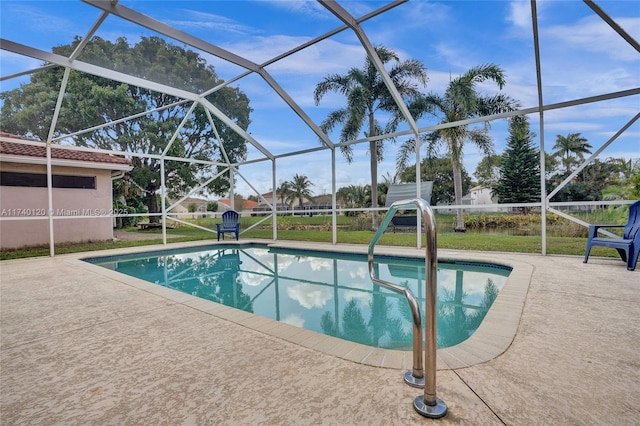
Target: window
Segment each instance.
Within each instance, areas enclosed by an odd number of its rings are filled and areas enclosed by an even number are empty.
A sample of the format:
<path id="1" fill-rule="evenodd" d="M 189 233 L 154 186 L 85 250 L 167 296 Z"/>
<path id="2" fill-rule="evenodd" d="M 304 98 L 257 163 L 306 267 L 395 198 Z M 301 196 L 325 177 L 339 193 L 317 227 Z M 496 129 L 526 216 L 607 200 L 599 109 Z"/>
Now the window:
<path id="1" fill-rule="evenodd" d="M 47 174 L 12 172 L 0 172 L 0 186 L 28 187 L 47 187 Z M 96 176 L 90 176 L 56 175 L 52 175 L 52 183 L 54 188 L 92 189 L 96 189 Z"/>

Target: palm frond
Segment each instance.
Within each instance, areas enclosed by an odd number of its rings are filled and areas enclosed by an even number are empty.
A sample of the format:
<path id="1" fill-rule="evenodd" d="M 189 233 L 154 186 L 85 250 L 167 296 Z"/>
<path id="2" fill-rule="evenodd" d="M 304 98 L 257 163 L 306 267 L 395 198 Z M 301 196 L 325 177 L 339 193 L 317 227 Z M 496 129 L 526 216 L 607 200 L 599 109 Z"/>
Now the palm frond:
<path id="1" fill-rule="evenodd" d="M 328 76 L 322 81 L 316 85 L 314 92 L 314 101 L 316 106 L 318 105 L 322 97 L 329 92 L 337 92 L 343 94 L 348 93 L 349 89 L 351 85 L 351 81 L 347 77 L 336 74 L 333 74 Z"/>
<path id="2" fill-rule="evenodd" d="M 518 102 L 510 97 L 503 94 L 497 94 L 493 96 L 480 97 L 478 98 L 477 109 L 478 116 L 484 116 L 503 113 L 515 110 L 519 106 Z"/>
<path id="3" fill-rule="evenodd" d="M 339 109 L 329 113 L 327 117 L 323 121 L 320 126 L 321 130 L 326 134 L 330 133 L 337 124 L 344 123 L 347 118 L 348 114 L 346 109 Z"/>
<path id="4" fill-rule="evenodd" d="M 456 78 L 450 82 L 445 94 L 445 98 L 451 100 L 450 108 L 459 111 L 459 115 L 466 117 L 474 115 L 477 110 L 477 93 L 473 85 L 473 81 L 466 78 Z"/>
<path id="5" fill-rule="evenodd" d="M 399 57 L 396 52 L 383 46 L 379 45 L 374 47 L 376 54 L 383 64 L 385 64 L 391 61 L 399 62 Z M 375 69 L 375 65 L 368 55 L 365 62 L 365 69 L 370 70 Z"/>
<path id="6" fill-rule="evenodd" d="M 411 138 L 403 142 L 397 152 L 396 157 L 396 173 L 400 173 L 410 165 L 410 161 L 416 155 L 416 142 L 415 138 Z M 442 137 L 438 130 L 433 132 L 420 134 L 420 148 L 425 148 L 427 158 L 432 158 L 437 156 L 441 143 L 443 142 Z"/>
<path id="7" fill-rule="evenodd" d="M 410 82 L 411 87 L 417 87 L 419 82 L 423 87 L 428 83 L 427 69 L 421 61 L 414 59 L 410 59 L 400 63 L 392 68 L 389 72 L 390 78 L 396 83 L 405 83 L 405 85 L 409 85 L 409 80 L 418 80 Z"/>
<path id="8" fill-rule="evenodd" d="M 439 95 L 432 93 L 426 95 L 416 99 L 415 106 L 410 106 L 410 110 L 415 118 L 420 118 L 426 114 L 430 114 L 436 116 L 438 112 L 442 113 L 448 109 L 447 104 L 447 100 Z"/>
<path id="9" fill-rule="evenodd" d="M 493 142 L 491 138 L 485 130 L 481 129 L 474 129 L 467 132 L 467 136 L 468 140 L 474 144 L 487 156 L 494 154 L 494 149 Z"/>
<path id="10" fill-rule="evenodd" d="M 427 153 L 427 157 L 430 158 L 436 157 L 439 153 L 439 149 L 441 145 L 444 141 L 439 131 L 435 131 L 427 134 L 421 135 L 421 140 L 423 144 L 422 146 L 426 146 Z"/>
<path id="11" fill-rule="evenodd" d="M 353 159 L 353 150 L 351 146 L 349 145 L 341 145 L 340 148 L 341 153 L 342 153 L 345 158 L 348 164 L 352 163 Z"/>
<path id="12" fill-rule="evenodd" d="M 498 85 L 499 89 L 502 89 L 506 83 L 504 71 L 498 65 L 492 64 L 484 64 L 471 68 L 459 78 L 467 80 L 473 85 L 489 80 L 494 81 Z"/>
<path id="13" fill-rule="evenodd" d="M 415 138 L 410 138 L 401 144 L 397 152 L 396 157 L 396 173 L 401 173 L 409 164 L 409 159 L 415 155 L 416 143 Z"/>

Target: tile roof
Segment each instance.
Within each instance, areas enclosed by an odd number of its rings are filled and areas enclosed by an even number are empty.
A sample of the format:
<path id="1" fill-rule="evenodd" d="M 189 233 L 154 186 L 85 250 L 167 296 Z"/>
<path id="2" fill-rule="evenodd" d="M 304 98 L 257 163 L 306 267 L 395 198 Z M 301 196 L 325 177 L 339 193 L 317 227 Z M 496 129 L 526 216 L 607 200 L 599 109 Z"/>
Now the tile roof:
<path id="1" fill-rule="evenodd" d="M 130 163 L 128 159 L 108 154 L 59 148 L 52 147 L 51 154 L 54 159 L 114 164 L 123 165 L 129 165 Z M 0 132 L 0 154 L 44 158 L 46 157 L 46 147 L 31 145 L 5 140 L 5 138 L 18 139 L 34 142 L 42 142 L 3 132 Z"/>
<path id="2" fill-rule="evenodd" d="M 245 210 L 253 209 L 253 208 L 258 206 L 260 204 L 252 200 L 248 200 L 244 199 L 246 200 L 242 200 L 242 209 Z M 221 198 L 217 200 L 218 203 L 223 205 L 225 209 L 230 209 L 231 201 L 227 198 Z"/>
<path id="3" fill-rule="evenodd" d="M 252 209 L 258 206 L 259 203 L 252 200 L 243 200 L 243 208 L 246 209 Z"/>

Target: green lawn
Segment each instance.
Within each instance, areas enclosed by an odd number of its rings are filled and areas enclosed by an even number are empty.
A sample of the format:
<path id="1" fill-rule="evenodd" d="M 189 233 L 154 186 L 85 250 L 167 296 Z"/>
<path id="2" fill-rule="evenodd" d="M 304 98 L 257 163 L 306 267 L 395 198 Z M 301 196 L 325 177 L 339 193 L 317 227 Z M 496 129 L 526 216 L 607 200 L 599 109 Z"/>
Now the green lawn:
<path id="1" fill-rule="evenodd" d="M 475 232 L 459 233 L 451 232 L 454 215 L 437 215 L 436 220 L 438 227 L 437 244 L 440 249 L 533 253 L 541 253 L 542 242 L 540 236 L 520 236 L 495 233 L 479 233 Z M 278 240 L 286 240 L 328 242 L 332 242 L 331 216 L 300 217 L 296 216 L 278 217 Z M 57 246 L 55 252 L 59 254 L 156 244 L 162 244 L 162 230 L 143 231 L 148 235 L 148 239 L 136 241 L 124 241 L 63 245 Z M 582 256 L 585 250 L 586 240 L 585 236 L 547 236 L 547 253 Z M 368 230 L 352 230 L 358 219 L 345 216 L 337 216 L 338 232 L 338 243 L 360 244 L 368 245 L 375 233 Z M 216 238 L 215 232 L 211 233 L 192 227 L 181 226 L 167 230 L 169 242 L 195 241 Z M 405 230 L 395 233 L 388 231 L 379 239 L 379 244 L 384 245 L 416 247 L 415 231 Z M 0 252 L 0 260 L 49 255 L 49 248 L 28 249 Z M 253 238 L 272 239 L 273 234 L 270 218 L 259 226 L 241 234 L 241 238 Z M 617 253 L 613 250 L 596 246 L 591 253 L 595 256 L 617 257 Z M 193 221 L 200 226 L 215 230 L 216 219 L 197 219 Z M 241 229 L 245 229 L 261 220 L 257 217 L 242 217 L 241 222 Z M 136 227 L 123 231 L 140 232 Z"/>
<path id="2" fill-rule="evenodd" d="M 542 239 L 538 236 L 519 236 L 492 234 L 460 233 L 442 233 L 437 235 L 437 247 L 443 249 L 511 252 L 532 253 L 542 253 Z M 586 244 L 586 238 L 556 237 L 547 237 L 547 254 L 584 255 Z M 289 240 L 323 242 L 332 242 L 332 231 L 289 231 L 283 230 L 278 232 L 278 240 Z M 412 232 L 393 233 L 387 232 L 380 239 L 377 244 L 395 246 L 416 246 L 416 235 Z M 359 244 L 368 245 L 374 234 L 368 231 L 338 231 L 338 243 Z M 242 235 L 246 237 L 272 239 L 272 230 L 259 230 L 252 230 Z M 617 257 L 617 252 L 597 247 L 592 250 L 592 255 Z"/>

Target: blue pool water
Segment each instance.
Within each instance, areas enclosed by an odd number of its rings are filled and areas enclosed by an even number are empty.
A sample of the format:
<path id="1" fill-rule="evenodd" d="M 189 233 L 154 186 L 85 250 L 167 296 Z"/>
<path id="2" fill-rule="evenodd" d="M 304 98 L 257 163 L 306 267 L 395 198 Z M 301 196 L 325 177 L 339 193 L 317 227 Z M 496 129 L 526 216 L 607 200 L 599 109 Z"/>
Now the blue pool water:
<path id="1" fill-rule="evenodd" d="M 120 256 L 85 259 L 87 261 L 122 273 L 232 307 L 307 329 L 376 347 L 411 350 L 412 326 L 409 306 L 404 296 L 374 284 L 369 279 L 366 255 L 293 250 L 253 244 L 241 245 L 220 245 Z M 438 295 L 437 340 L 438 347 L 452 346 L 465 340 L 477 329 L 506 280 L 511 268 L 499 265 L 463 262 L 449 263 L 440 260 L 438 264 Z M 420 299 L 420 306 L 424 311 L 425 277 L 425 260 L 375 255 L 375 262 L 378 278 L 407 287 Z"/>

